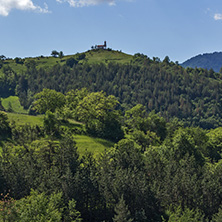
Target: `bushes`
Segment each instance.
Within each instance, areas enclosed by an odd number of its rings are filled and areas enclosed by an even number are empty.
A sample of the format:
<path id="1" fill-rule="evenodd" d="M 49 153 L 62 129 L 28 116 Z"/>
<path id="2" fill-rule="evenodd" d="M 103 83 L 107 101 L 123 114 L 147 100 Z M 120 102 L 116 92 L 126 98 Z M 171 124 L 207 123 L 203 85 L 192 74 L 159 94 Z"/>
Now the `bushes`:
<path id="1" fill-rule="evenodd" d="M 11 129 L 9 125 L 9 122 L 8 117 L 6 113 L 2 111 L 0 111 L 0 139 L 2 139 L 10 136 L 11 134 Z"/>

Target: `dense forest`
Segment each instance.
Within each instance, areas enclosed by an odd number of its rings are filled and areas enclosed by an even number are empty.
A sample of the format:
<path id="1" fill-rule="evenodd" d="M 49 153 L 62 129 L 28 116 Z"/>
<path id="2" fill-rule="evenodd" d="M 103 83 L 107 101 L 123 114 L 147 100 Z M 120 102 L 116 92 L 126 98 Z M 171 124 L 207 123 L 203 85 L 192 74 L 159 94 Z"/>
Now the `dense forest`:
<path id="1" fill-rule="evenodd" d="M 222 129 L 218 128 L 209 131 L 194 127 L 185 128 L 182 123 L 175 119 L 171 122 L 167 122 L 161 117 L 153 112 L 147 113 L 143 105 L 138 104 L 124 113 L 119 108 L 119 101 L 113 96 L 108 96 L 103 92 L 95 92 L 91 93 L 85 89 L 68 91 L 65 95 L 54 90 L 46 89 L 36 94 L 32 109 L 39 113 L 45 113 L 43 126 L 18 125 L 14 122 L 10 123 L 5 112 L 0 111 L 0 130 L 2 151 L 0 158 L 0 176 L 1 208 L 0 215 L 3 221 L 144 221 L 220 221 L 222 211 L 221 168 L 222 159 L 221 155 L 222 149 L 221 143 Z M 109 139 L 115 142 L 114 146 L 94 158 L 90 152 L 80 157 L 77 151 L 75 140 L 75 135 L 79 133 Z M 77 129 L 69 126 L 69 119 L 73 119 L 83 122 L 82 129 Z"/>
<path id="2" fill-rule="evenodd" d="M 162 62 L 157 58 L 150 59 L 141 54 L 136 54 L 129 64 L 107 63 L 89 64 L 67 59 L 64 65 L 58 64 L 49 69 L 37 68 L 35 63 L 29 64 L 25 72 L 18 73 L 4 63 L 0 83 L 0 94 L 2 98 L 11 95 L 18 95 L 21 103 L 33 115 L 43 115 L 43 125 L 20 125 L 13 121 L 9 121 L 9 115 L 5 111 L 13 112 L 12 108 L 0 112 L 0 220 L 5 221 L 56 221 L 127 222 L 131 221 L 140 222 L 149 221 L 153 222 L 204 221 L 220 222 L 222 217 L 222 165 L 221 90 L 221 75 L 211 70 L 184 68 L 166 58 Z M 114 145 L 96 157 L 90 152 L 80 155 L 74 138 L 79 134 L 111 140 Z"/>
<path id="3" fill-rule="evenodd" d="M 129 64 L 109 63 L 97 63 L 95 64 L 81 63 L 72 58 L 67 59 L 66 64 L 62 65 L 58 64 L 49 69 L 36 68 L 35 62 L 29 63 L 25 72 L 21 74 L 17 74 L 13 69 L 6 65 L 2 68 L 3 74 L 0 80 L 0 93 L 1 97 L 6 97 L 14 94 L 18 95 L 23 106 L 28 110 L 34 99 L 34 95 L 45 88 L 54 89 L 60 92 L 65 93 L 72 89 L 79 89 L 84 87 L 88 89 L 92 92 L 100 91 L 102 90 L 108 94 L 117 97 L 121 104 L 123 109 L 129 109 L 139 103 L 145 106 L 148 112 L 153 110 L 157 113 L 160 113 L 166 120 L 170 120 L 175 117 L 184 122 L 188 126 L 199 126 L 205 129 L 215 128 L 222 125 L 221 120 L 222 114 L 221 110 L 222 88 L 221 74 L 216 73 L 212 70 L 208 70 L 199 68 L 194 69 L 190 68 L 183 69 L 180 65 L 171 62 L 167 56 L 162 62 L 157 58 L 150 59 L 141 54 L 135 54 Z"/>
<path id="4" fill-rule="evenodd" d="M 222 52 L 216 52 L 212 53 L 206 53 L 195 56 L 189 59 L 181 64 L 183 67 L 200 68 L 208 69 L 208 70 L 212 69 L 216 72 L 221 72 L 222 70 Z"/>

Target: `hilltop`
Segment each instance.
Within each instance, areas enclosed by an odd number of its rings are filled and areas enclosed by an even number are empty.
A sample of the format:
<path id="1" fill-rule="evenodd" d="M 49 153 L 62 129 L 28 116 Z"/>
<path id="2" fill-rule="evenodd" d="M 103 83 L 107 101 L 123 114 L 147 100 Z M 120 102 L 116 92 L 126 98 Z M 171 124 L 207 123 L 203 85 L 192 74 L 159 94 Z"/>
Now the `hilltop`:
<path id="1" fill-rule="evenodd" d="M 33 65 L 38 69 L 42 68 L 46 70 L 50 69 L 57 64 L 64 65 L 70 60 L 74 59 L 77 63 L 83 64 L 87 63 L 88 64 L 103 63 L 107 64 L 111 62 L 116 62 L 121 64 L 125 64 L 130 62 L 132 60 L 133 56 L 122 52 L 109 49 L 105 50 L 101 49 L 93 49 L 95 50 L 90 50 L 86 52 L 81 53 L 77 53 L 73 55 L 68 55 L 60 57 L 62 58 L 50 56 L 45 56 L 21 58 L 15 57 L 17 58 L 11 59 L 12 58 L 5 59 L 1 59 L 0 62 L 0 73 L 3 73 L 4 68 L 9 67 L 18 74 L 20 74 L 26 72 L 27 68 L 28 68 Z"/>
<path id="2" fill-rule="evenodd" d="M 219 72 L 222 66 L 222 52 L 216 52 L 212 53 L 207 53 L 198 55 L 191 58 L 181 64 L 183 67 L 200 68 L 208 69 L 208 70 L 212 69 L 216 72 Z"/>
<path id="3" fill-rule="evenodd" d="M 43 57 L 8 60 L 4 60 L 1 70 L 0 87 L 0 97 L 5 98 L 12 96 L 18 96 L 21 104 L 28 113 L 31 109 L 36 93 L 40 92 L 44 89 L 53 89 L 66 95 L 71 90 L 85 88 L 92 92 L 102 91 L 109 95 L 114 95 L 121 104 L 121 111 L 128 110 L 139 103 L 145 106 L 148 112 L 154 111 L 169 120 L 175 117 L 182 121 L 188 126 L 199 126 L 206 129 L 214 128 L 222 125 L 221 121 L 222 115 L 222 109 L 221 105 L 222 95 L 222 77 L 220 73 L 215 73 L 213 70 L 184 68 L 178 64 L 173 62 L 167 57 L 162 61 L 158 58 L 149 59 L 146 55 L 138 53 L 132 56 L 118 51 L 98 49 L 59 58 L 57 57 Z"/>

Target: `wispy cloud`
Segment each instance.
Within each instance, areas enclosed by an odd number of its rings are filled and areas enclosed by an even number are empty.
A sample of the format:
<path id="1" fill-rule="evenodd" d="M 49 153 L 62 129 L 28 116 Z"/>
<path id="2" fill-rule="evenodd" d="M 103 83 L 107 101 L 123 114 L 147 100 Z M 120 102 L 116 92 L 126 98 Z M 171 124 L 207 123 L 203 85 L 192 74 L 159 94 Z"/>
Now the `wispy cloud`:
<path id="1" fill-rule="evenodd" d="M 116 1 L 114 0 L 56 0 L 57 2 L 62 3 L 66 2 L 69 3 L 70 6 L 75 7 L 79 7 L 90 6 L 97 5 L 102 3 L 106 3 L 111 6 L 111 5 L 115 5 L 116 3 Z"/>
<path id="2" fill-rule="evenodd" d="M 214 19 L 217 20 L 222 20 L 222 14 L 218 13 L 217 12 L 214 16 Z"/>
<path id="3" fill-rule="evenodd" d="M 8 16 L 10 12 L 12 9 L 23 10 L 30 10 L 35 11 L 41 13 L 49 13 L 48 7 L 46 3 L 44 3 L 44 8 L 40 7 L 41 6 L 36 5 L 31 1 L 33 0 L 0 0 L 0 15 L 4 16 Z"/>

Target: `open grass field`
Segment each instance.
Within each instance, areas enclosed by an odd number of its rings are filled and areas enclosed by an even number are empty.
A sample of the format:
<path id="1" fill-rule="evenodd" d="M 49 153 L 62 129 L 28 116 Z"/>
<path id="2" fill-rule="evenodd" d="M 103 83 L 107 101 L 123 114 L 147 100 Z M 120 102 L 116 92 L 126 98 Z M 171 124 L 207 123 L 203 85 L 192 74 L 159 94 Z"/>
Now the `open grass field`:
<path id="1" fill-rule="evenodd" d="M 10 122 L 14 121 L 17 125 L 22 125 L 29 124 L 33 126 L 36 125 L 43 126 L 43 115 L 33 116 L 28 115 L 24 114 L 11 113 L 7 113 L 8 117 Z"/>
<path id="2" fill-rule="evenodd" d="M 21 105 L 18 97 L 16 96 L 10 96 L 10 97 L 2 99 L 2 105 L 7 112 L 10 108 L 12 112 L 26 114 L 29 112 L 26 110 L 24 110 L 24 109 Z"/>
<path id="3" fill-rule="evenodd" d="M 130 55 L 123 53 L 119 51 L 115 51 L 101 50 L 94 50 L 92 51 L 88 51 L 86 54 L 86 58 L 88 63 L 92 64 L 95 63 L 107 63 L 112 62 L 124 64 L 126 63 L 130 63 L 130 62 L 132 59 L 132 55 Z"/>
<path id="4" fill-rule="evenodd" d="M 87 151 L 93 153 L 93 155 L 95 158 L 99 156 L 98 155 L 106 149 L 107 149 L 111 148 L 114 144 L 114 143 L 103 139 L 90 137 L 85 135 L 75 135 L 74 138 L 77 144 L 79 155 L 80 153 L 80 156 L 84 155 Z"/>

